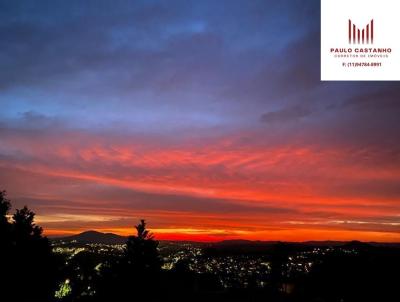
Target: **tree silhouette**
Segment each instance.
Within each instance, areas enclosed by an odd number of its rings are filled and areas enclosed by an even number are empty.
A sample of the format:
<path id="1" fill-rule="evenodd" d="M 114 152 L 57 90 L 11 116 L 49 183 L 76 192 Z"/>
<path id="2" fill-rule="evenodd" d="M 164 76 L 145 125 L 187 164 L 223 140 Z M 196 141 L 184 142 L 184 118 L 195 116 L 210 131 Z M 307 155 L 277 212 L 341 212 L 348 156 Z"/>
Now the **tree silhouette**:
<path id="1" fill-rule="evenodd" d="M 134 270 L 143 271 L 159 271 L 161 267 L 161 260 L 157 249 L 158 245 L 158 241 L 154 240 L 154 236 L 146 229 L 146 225 L 145 220 L 142 219 L 139 224 L 135 227 L 137 231 L 137 236 L 129 236 L 126 246 L 126 257 L 128 265 L 132 267 Z"/>
<path id="2" fill-rule="evenodd" d="M 10 242 L 11 244 L 10 238 L 11 226 L 8 220 L 7 216 L 11 207 L 10 201 L 7 198 L 7 196 L 6 191 L 0 191 L 0 228 L 1 248 L 2 246 L 0 253 L 5 253 L 10 247 Z"/>
<path id="3" fill-rule="evenodd" d="M 162 262 L 158 250 L 158 243 L 147 229 L 145 220 L 140 220 L 140 222 L 136 227 L 136 235 L 129 236 L 125 248 L 125 252 L 123 256 L 105 264 L 104 268 L 101 272 L 102 278 L 98 281 L 96 295 L 97 301 L 110 301 L 114 300 L 123 301 L 130 301 L 134 300 L 143 301 L 154 300 L 154 297 L 160 294 L 161 274 L 161 266 Z"/>
<path id="4" fill-rule="evenodd" d="M 19 244 L 27 244 L 30 242 L 39 241 L 48 246 L 47 238 L 41 236 L 43 231 L 41 227 L 35 225 L 34 221 L 35 213 L 25 206 L 19 210 L 17 209 L 15 214 L 13 215 L 13 219 L 14 223 L 13 223 L 15 235 L 16 243 Z"/>
<path id="5" fill-rule="evenodd" d="M 6 191 L 0 191 L 0 226 L 2 226 L 7 223 L 8 223 L 7 215 L 9 211 L 11 206 L 10 202 L 7 198 L 7 194 Z"/>
<path id="6" fill-rule="evenodd" d="M 50 301 L 54 293 L 57 280 L 57 263 L 49 242 L 47 238 L 42 236 L 42 228 L 38 226 L 34 223 L 35 213 L 30 210 L 26 207 L 16 211 L 10 222 L 8 218 L 8 214 L 11 207 L 10 201 L 6 198 L 6 192 L 1 190 L 0 197 L 0 230 L 1 234 L 0 243 L 1 256 L 0 259 L 1 275 L 0 286 L 0 300 L 11 301 Z"/>
<path id="7" fill-rule="evenodd" d="M 13 254 L 12 249 L 11 226 L 8 217 L 9 211 L 11 207 L 10 201 L 7 199 L 7 195 L 5 191 L 0 191 L 0 262 L 0 297 L 0 301 L 2 296 L 1 292 L 5 292 L 7 288 L 8 284 L 7 282 L 9 277 L 8 275 L 12 265 L 11 263 Z"/>

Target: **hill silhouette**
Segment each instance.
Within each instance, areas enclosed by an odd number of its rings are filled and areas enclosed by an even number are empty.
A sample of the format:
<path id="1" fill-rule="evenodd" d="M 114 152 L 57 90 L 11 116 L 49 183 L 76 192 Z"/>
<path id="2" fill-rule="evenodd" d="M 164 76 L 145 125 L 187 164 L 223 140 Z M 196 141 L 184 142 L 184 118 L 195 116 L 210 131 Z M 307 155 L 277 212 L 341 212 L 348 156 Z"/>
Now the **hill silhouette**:
<path id="1" fill-rule="evenodd" d="M 128 237 L 122 236 L 112 233 L 104 233 L 92 230 L 90 230 L 78 234 L 66 237 L 58 238 L 52 240 L 57 241 L 71 241 L 69 242 L 75 241 L 79 243 L 91 243 L 114 244 L 125 244 L 127 241 Z"/>
<path id="2" fill-rule="evenodd" d="M 123 236 L 112 233 L 105 233 L 93 230 L 90 230 L 70 236 L 53 238 L 52 241 L 65 241 L 70 242 L 75 241 L 78 243 L 91 243 L 114 244 L 124 244 L 128 241 L 128 236 Z M 228 240 L 230 239 L 213 242 L 199 242 L 187 240 L 178 242 L 183 243 L 194 243 L 202 245 L 207 245 L 211 247 L 221 248 L 230 247 L 269 247 L 280 242 L 278 241 L 248 240 L 242 239 Z M 337 247 L 338 246 L 365 245 L 377 246 L 400 247 L 400 243 L 392 242 L 369 242 L 347 241 L 336 241 L 326 240 L 324 241 L 315 241 L 293 242 L 284 242 L 286 243 L 305 246 L 318 246 L 322 247 L 327 246 Z M 166 243 L 168 242 L 173 243 L 178 241 L 172 240 L 163 240 L 159 243 Z"/>

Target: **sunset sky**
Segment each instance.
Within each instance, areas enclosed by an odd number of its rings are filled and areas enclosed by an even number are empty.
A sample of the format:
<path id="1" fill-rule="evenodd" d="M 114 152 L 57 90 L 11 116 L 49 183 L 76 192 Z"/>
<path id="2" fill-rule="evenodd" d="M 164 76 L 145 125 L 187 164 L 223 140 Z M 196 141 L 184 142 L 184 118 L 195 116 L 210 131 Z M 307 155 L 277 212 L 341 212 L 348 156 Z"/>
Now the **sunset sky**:
<path id="1" fill-rule="evenodd" d="M 286 240 L 290 241 L 329 240 L 400 241 L 400 84 L 396 82 L 320 82 L 320 0 L 252 1 L 1 1 L 0 9 L 0 189 L 6 189 L 15 209 L 27 205 L 37 213 L 37 221 L 49 236 L 59 236 L 91 229 L 130 235 L 139 218 L 145 218 L 158 239 L 222 240 L 229 239 Z"/>

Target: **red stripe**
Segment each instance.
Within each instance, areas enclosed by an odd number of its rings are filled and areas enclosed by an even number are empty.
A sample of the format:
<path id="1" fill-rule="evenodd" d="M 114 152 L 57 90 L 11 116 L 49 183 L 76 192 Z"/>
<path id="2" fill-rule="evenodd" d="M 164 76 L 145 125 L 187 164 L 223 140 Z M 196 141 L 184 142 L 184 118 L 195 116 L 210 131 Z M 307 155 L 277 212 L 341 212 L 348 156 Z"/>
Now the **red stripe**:
<path id="1" fill-rule="evenodd" d="M 352 26 L 351 21 L 349 18 L 349 29 L 348 33 L 349 37 L 349 42 L 351 45 L 351 24 Z"/>
<path id="2" fill-rule="evenodd" d="M 374 21 L 372 18 L 371 23 L 371 44 L 373 44 L 374 34 Z"/>

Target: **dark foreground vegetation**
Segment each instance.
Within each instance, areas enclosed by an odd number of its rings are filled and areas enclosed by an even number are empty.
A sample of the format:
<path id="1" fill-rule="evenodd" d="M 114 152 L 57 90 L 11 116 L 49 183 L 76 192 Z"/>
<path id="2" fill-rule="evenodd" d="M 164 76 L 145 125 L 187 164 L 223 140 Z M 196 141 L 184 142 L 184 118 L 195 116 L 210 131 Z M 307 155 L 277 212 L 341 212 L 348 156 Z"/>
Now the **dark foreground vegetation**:
<path id="1" fill-rule="evenodd" d="M 189 260 L 181 259 L 168 269 L 163 268 L 163 258 L 160 254 L 159 244 L 148 231 L 144 219 L 136 227 L 136 235 L 129 237 L 119 253 L 93 253 L 89 251 L 81 252 L 72 258 L 54 252 L 50 241 L 42 235 L 42 229 L 34 223 L 34 213 L 25 207 L 10 215 L 11 204 L 3 190 L 0 194 L 0 301 L 80 301 L 84 302 L 108 301 L 233 301 L 354 302 L 358 301 L 373 302 L 400 302 L 399 282 L 400 266 L 400 251 L 398 246 L 376 246 L 355 242 L 336 248 L 327 249 L 324 253 L 316 254 L 309 266 L 305 265 L 305 270 L 292 271 L 291 259 L 304 257 L 302 253 L 312 254 L 309 246 L 277 243 L 265 248 L 234 248 L 230 246 L 206 246 L 202 252 L 202 259 L 231 259 L 230 265 L 237 266 L 236 259 L 248 254 L 248 259 L 263 258 L 269 264 L 265 274 L 255 269 L 254 281 L 250 278 L 245 287 L 241 286 L 222 286 L 218 273 L 197 271 L 189 264 Z"/>

